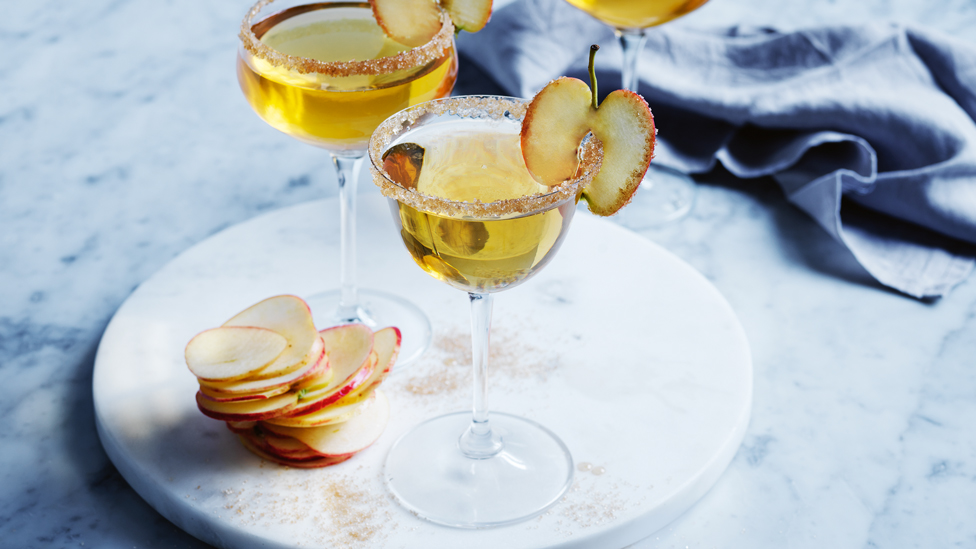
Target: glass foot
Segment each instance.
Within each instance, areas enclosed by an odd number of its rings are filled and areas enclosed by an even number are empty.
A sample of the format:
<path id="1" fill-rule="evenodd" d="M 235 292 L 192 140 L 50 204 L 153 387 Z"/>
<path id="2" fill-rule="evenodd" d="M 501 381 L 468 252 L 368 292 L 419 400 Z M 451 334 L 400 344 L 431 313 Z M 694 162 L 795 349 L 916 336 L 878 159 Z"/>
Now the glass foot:
<path id="1" fill-rule="evenodd" d="M 425 519 L 442 525 L 465 528 L 482 528 L 511 524 L 537 516 L 559 501 L 571 485 L 573 474 L 573 461 L 568 449 L 555 434 L 533 421 L 503 413 L 490 413 L 491 432 L 502 440 L 502 451 L 486 459 L 472 459 L 465 456 L 458 446 L 459 438 L 472 423 L 471 412 L 458 412 L 434 418 L 418 425 L 401 437 L 390 450 L 385 464 L 385 480 L 391 492 L 404 507 Z"/>
<path id="2" fill-rule="evenodd" d="M 398 296 L 384 292 L 368 289 L 358 289 L 360 305 L 354 313 L 339 315 L 340 291 L 336 290 L 320 293 L 304 298 L 311 308 L 315 325 L 319 330 L 332 326 L 357 322 L 365 324 L 375 330 L 390 326 L 400 328 L 402 341 L 398 358 L 393 372 L 400 371 L 419 358 L 431 345 L 432 331 L 429 319 L 416 305 Z"/>
<path id="3" fill-rule="evenodd" d="M 630 204 L 617 215 L 617 222 L 631 229 L 639 230 L 661 225 L 681 219 L 691 211 L 697 192 L 696 182 L 689 176 L 679 171 L 652 163 L 638 191 Z"/>

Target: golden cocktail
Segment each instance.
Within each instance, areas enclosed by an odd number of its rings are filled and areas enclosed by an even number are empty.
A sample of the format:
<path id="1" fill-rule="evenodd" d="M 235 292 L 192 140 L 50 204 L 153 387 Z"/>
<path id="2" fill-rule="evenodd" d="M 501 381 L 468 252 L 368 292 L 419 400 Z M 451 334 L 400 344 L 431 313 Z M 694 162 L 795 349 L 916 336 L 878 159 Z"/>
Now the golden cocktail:
<path id="1" fill-rule="evenodd" d="M 359 322 L 371 326 L 396 325 L 404 334 L 398 368 L 420 356 L 430 343 L 430 324 L 423 312 L 410 302 L 386 292 L 359 289 L 356 282 L 356 184 L 369 137 L 377 125 L 393 113 L 415 104 L 449 95 L 457 78 L 457 58 L 454 43 L 454 29 L 449 16 L 443 14 L 439 31 L 424 44 L 410 48 L 389 38 L 377 23 L 368 2 L 321 2 L 292 4 L 278 12 L 269 7 L 275 0 L 261 0 L 249 12 L 242 23 L 237 70 L 240 86 L 249 104 L 266 123 L 294 138 L 328 150 L 336 167 L 340 206 L 340 289 L 307 297 L 319 327 Z"/>
<path id="2" fill-rule="evenodd" d="M 601 148 L 591 140 L 586 144 L 577 176 L 551 188 L 538 184 L 527 171 L 519 145 L 519 132 L 527 104 L 524 100 L 498 97 L 459 97 L 431 102 L 403 111 L 381 124 L 369 142 L 374 180 L 391 200 L 391 210 L 405 245 L 417 264 L 431 276 L 468 293 L 471 305 L 474 394 L 472 410 L 433 418 L 415 427 L 394 444 L 387 459 L 385 473 L 388 486 L 399 502 L 423 518 L 450 526 L 478 528 L 510 524 L 540 514 L 562 497 L 572 481 L 573 467 L 570 452 L 555 434 L 533 421 L 508 414 L 488 412 L 488 347 L 493 293 L 510 288 L 530 278 L 551 260 L 567 233 L 581 191 L 601 168 Z"/>

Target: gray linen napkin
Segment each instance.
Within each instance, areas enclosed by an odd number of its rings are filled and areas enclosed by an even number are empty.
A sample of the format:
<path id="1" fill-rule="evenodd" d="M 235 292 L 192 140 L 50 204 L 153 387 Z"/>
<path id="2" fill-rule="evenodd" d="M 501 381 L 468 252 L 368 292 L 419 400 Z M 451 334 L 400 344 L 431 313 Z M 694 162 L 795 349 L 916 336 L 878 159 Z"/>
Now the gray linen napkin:
<path id="1" fill-rule="evenodd" d="M 929 32 L 889 25 L 821 28 L 783 34 L 769 29 L 730 29 L 712 33 L 665 27 L 651 30 L 640 63 L 640 91 L 651 105 L 660 134 L 656 161 L 694 174 L 709 171 L 717 161 L 739 178 L 773 176 L 792 203 L 814 218 L 826 231 L 851 251 L 864 268 L 881 283 L 917 298 L 942 296 L 972 272 L 976 235 L 976 49 Z M 459 38 L 459 49 L 510 94 L 528 98 L 553 78 L 566 74 L 586 80 L 585 56 L 590 42 L 602 45 L 597 67 L 603 92 L 619 87 L 620 50 L 609 28 L 558 0 L 519 0 L 498 9 L 484 31 Z"/>

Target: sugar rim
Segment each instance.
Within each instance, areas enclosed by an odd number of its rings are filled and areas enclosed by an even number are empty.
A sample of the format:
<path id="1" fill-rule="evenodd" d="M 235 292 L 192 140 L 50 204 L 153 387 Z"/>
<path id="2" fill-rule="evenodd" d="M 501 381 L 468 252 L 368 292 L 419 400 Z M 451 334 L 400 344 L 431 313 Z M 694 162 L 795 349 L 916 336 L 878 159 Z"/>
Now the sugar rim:
<path id="1" fill-rule="evenodd" d="M 286 55 L 271 48 L 258 39 L 252 30 L 253 20 L 262 9 L 276 0 L 259 0 L 248 12 L 242 22 L 239 37 L 244 48 L 253 55 L 266 61 L 276 67 L 282 67 L 302 74 L 317 73 L 332 77 L 344 77 L 356 75 L 381 75 L 425 65 L 442 57 L 453 45 L 454 26 L 449 16 L 445 13 L 441 14 L 442 25 L 439 31 L 425 44 L 397 54 L 379 59 L 325 62 L 303 57 Z M 347 4 L 351 6 L 362 2 L 332 2 L 336 4 Z"/>
<path id="2" fill-rule="evenodd" d="M 569 199 L 576 199 L 580 193 L 593 179 L 600 170 L 603 158 L 602 142 L 591 134 L 583 143 L 580 169 L 576 177 L 553 187 L 548 192 L 517 198 L 484 203 L 455 201 L 423 193 L 414 189 L 408 189 L 393 181 L 383 168 L 382 154 L 394 138 L 409 130 L 425 115 L 456 115 L 466 118 L 497 119 L 508 118 L 523 119 L 529 103 L 526 99 L 501 96 L 458 96 L 429 101 L 403 110 L 387 119 L 376 128 L 369 141 L 370 170 L 375 184 L 379 186 L 382 194 L 421 211 L 450 217 L 481 218 L 516 217 L 539 212 L 550 208 Z"/>

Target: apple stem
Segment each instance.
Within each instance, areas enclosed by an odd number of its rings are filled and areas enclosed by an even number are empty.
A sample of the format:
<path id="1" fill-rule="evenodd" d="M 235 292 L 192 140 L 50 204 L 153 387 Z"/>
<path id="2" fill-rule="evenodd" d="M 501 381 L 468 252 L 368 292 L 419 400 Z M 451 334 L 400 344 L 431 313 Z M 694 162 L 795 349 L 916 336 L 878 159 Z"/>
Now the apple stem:
<path id="1" fill-rule="evenodd" d="M 596 53 L 599 49 L 598 45 L 594 44 L 590 46 L 589 63 L 589 75 L 591 84 L 592 102 L 593 109 L 598 109 L 598 93 L 597 80 L 595 70 L 595 57 Z"/>

